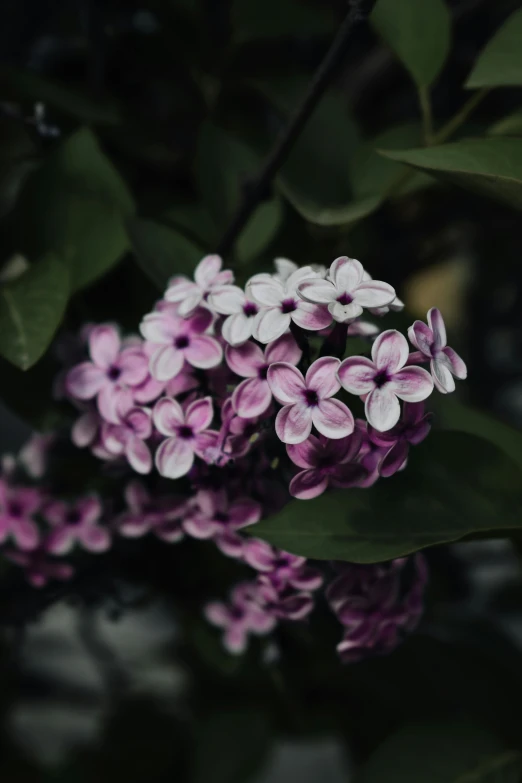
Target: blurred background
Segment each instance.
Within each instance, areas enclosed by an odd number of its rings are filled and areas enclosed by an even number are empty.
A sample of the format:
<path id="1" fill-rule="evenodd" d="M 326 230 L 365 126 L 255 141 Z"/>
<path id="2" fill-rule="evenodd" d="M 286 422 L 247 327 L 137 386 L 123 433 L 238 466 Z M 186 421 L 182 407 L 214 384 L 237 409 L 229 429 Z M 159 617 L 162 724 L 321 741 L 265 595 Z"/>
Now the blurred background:
<path id="1" fill-rule="evenodd" d="M 100 567 L 73 590 L 21 591 L 14 608 L 11 582 L 0 586 L 0 778 L 7 781 L 85 781 L 255 783 L 347 781 L 389 733 L 403 724 L 460 713 L 494 729 L 510 747 L 522 748 L 522 613 L 521 546 L 500 540 L 438 547 L 427 552 L 432 574 L 428 612 L 418 632 L 388 658 L 342 667 L 334 655 L 338 629 L 320 614 L 305 630 L 282 630 L 270 648 L 254 648 L 243 658 L 229 657 L 200 615 L 201 602 L 218 589 L 228 567 L 205 544 L 168 549 L 147 541 L 138 555 Z M 67 330 L 88 321 L 112 320 L 133 331 L 171 273 L 174 253 L 181 272 L 207 251 L 214 250 L 278 133 L 301 98 L 347 12 L 344 0 L 3 0 L 0 39 L 0 274 L 5 282 L 19 257 L 35 258 L 55 243 L 77 254 L 83 274 L 67 313 Z M 341 253 L 360 258 L 375 278 L 390 281 L 407 307 L 401 325 L 437 305 L 470 372 L 456 407 L 439 415 L 464 416 L 468 404 L 494 415 L 500 426 L 522 427 L 522 237 L 519 211 L 419 173 L 404 181 L 405 169 L 375 151 L 421 146 L 422 128 L 417 93 L 407 72 L 367 20 L 354 29 L 342 65 L 258 211 L 242 232 L 231 260 L 240 279 L 270 267 L 275 255 L 302 263 L 328 263 Z M 452 29 L 451 49 L 431 92 L 435 128 L 441 127 L 470 97 L 463 84 L 484 45 L 521 4 L 515 0 L 447 0 Z M 34 430 L 60 424 L 63 412 L 51 397 L 56 358 L 48 354 L 25 374 L 0 359 L 0 452 L 15 452 Z M 111 205 L 93 203 L 96 181 L 87 195 L 62 189 L 67 167 L 85 173 L 99 165 L 98 150 L 122 178 L 137 204 L 124 229 L 112 219 Z M 460 128 L 456 138 L 488 133 L 522 136 L 522 95 L 519 86 L 491 91 Z M 344 209 L 344 218 L 329 226 L 317 216 L 321 209 Z"/>

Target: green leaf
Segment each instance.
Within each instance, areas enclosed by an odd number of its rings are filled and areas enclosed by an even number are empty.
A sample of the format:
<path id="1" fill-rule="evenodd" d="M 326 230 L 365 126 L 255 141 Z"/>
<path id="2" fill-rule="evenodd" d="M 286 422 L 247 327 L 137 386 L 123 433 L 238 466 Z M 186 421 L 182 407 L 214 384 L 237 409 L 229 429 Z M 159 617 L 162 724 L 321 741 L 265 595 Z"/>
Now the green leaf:
<path id="1" fill-rule="evenodd" d="M 494 87 L 505 86 L 522 86 L 522 9 L 512 14 L 488 43 L 480 55 L 465 85 L 468 88 Z"/>
<path id="2" fill-rule="evenodd" d="M 121 123 L 121 118 L 116 107 L 105 101 L 96 100 L 78 90 L 51 81 L 34 72 L 21 70 L 13 67 L 3 66 L 0 70 L 0 94 L 3 98 L 17 101 L 26 100 L 32 103 L 39 102 L 49 105 L 67 114 L 76 118 L 82 122 L 101 125 L 115 125 Z"/>
<path id="3" fill-rule="evenodd" d="M 469 139 L 435 147 L 397 152 L 379 151 L 384 156 L 453 183 L 503 202 L 517 209 L 522 209 L 522 139 L 510 138 L 487 138 L 483 139 Z"/>
<path id="4" fill-rule="evenodd" d="M 488 129 L 488 135 L 513 136 L 517 137 L 522 136 L 522 109 L 520 109 L 515 112 L 499 120 Z"/>
<path id="5" fill-rule="evenodd" d="M 157 285 L 160 290 L 164 290 L 170 277 L 177 274 L 184 274 L 191 277 L 195 267 L 204 254 L 202 250 L 176 230 L 152 221 L 132 218 L 127 223 L 128 234 L 137 260 L 141 268 Z"/>
<path id="6" fill-rule="evenodd" d="M 199 138 L 195 166 L 195 173 L 199 191 L 218 229 L 218 236 L 223 234 L 244 196 L 245 187 L 257 177 L 262 164 L 262 158 L 249 146 L 217 126 L 207 123 L 202 129 Z M 282 220 L 282 207 L 279 198 L 276 196 L 261 204 L 256 210 L 238 239 L 236 250 L 238 258 L 242 263 L 252 259 L 268 245 L 279 230 Z"/>
<path id="7" fill-rule="evenodd" d="M 458 777 L 456 783 L 520 783 L 522 772 L 522 758 L 520 754 L 514 751 L 507 751 L 504 753 L 493 756 L 480 763 L 475 769 Z"/>
<path id="8" fill-rule="evenodd" d="M 387 739 L 374 753 L 356 777 L 356 783 L 466 783 L 468 779 L 464 776 L 474 772 L 482 764 L 491 762 L 493 758 L 499 758 L 504 751 L 498 739 L 481 727 L 463 720 L 449 720 L 442 722 L 425 723 L 403 727 Z M 494 783 L 486 777 L 479 777 L 471 780 Z"/>
<path id="9" fill-rule="evenodd" d="M 312 500 L 291 502 L 279 513 L 256 525 L 254 533 L 282 549 L 311 558 L 344 560 L 362 563 L 379 562 L 411 553 L 428 546 L 457 540 L 473 533 L 522 527 L 522 472 L 517 464 L 495 446 L 484 439 L 461 432 L 433 432 L 421 446 L 414 448 L 406 470 L 370 488 L 330 492 Z"/>
<path id="10" fill-rule="evenodd" d="M 335 25 L 335 19 L 332 9 L 323 6 L 319 3 L 312 4 L 309 0 L 248 0 L 233 0 L 231 15 L 235 41 L 240 44 L 259 39 L 271 39 L 279 37 L 314 36 L 329 34 Z"/>
<path id="11" fill-rule="evenodd" d="M 451 24 L 450 13 L 443 0 L 378 0 L 370 17 L 372 24 L 408 70 L 419 88 L 429 87 L 436 79 L 444 64 L 450 48 Z"/>
<path id="12" fill-rule="evenodd" d="M 22 370 L 27 370 L 44 354 L 61 321 L 67 304 L 69 292 L 69 277 L 67 267 L 54 256 L 50 255 L 33 265 L 14 281 L 0 287 L 0 354 Z"/>
<path id="13" fill-rule="evenodd" d="M 134 203 L 125 183 L 111 162 L 102 152 L 94 135 L 87 129 L 80 129 L 56 148 L 39 169 L 27 182 L 16 211 L 19 247 L 29 256 L 36 255 L 49 251 L 58 253 L 70 264 L 72 287 L 77 289 L 90 284 L 116 264 L 129 247 L 123 220 L 134 213 Z"/>

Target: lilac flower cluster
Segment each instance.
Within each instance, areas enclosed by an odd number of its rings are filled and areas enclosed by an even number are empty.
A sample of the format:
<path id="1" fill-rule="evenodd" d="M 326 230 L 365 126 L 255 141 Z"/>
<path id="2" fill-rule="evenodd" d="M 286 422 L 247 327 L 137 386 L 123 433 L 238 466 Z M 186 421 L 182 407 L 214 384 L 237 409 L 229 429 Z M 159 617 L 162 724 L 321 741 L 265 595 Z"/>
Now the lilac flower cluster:
<path id="1" fill-rule="evenodd" d="M 80 411 L 72 430 L 72 441 L 131 477 L 125 493 L 126 509 L 110 522 L 111 533 L 134 538 L 150 533 L 169 543 L 188 537 L 212 540 L 223 553 L 256 569 L 256 579 L 233 588 L 229 604 L 210 603 L 205 613 L 210 621 L 223 629 L 228 650 L 242 651 L 250 634 L 270 633 L 280 619 L 303 620 L 314 607 L 314 592 L 322 586 L 322 574 L 300 558 L 238 533 L 284 505 L 289 495 L 304 500 L 318 496 L 328 488 L 366 488 L 406 467 L 410 446 L 420 443 L 430 431 L 430 417 L 423 405 L 435 387 L 444 393 L 454 390 L 454 378 L 466 377 L 465 364 L 447 344 L 442 314 L 434 308 L 428 313 L 428 325 L 416 320 L 408 332 L 414 351 L 409 350 L 407 339 L 395 329 L 381 332 L 376 324 L 360 320 L 365 311 L 378 318 L 404 307 L 389 284 L 372 279 L 355 258 L 339 257 L 329 267 L 298 266 L 285 259 L 276 259 L 276 273 L 255 274 L 241 289 L 217 256 L 207 256 L 198 264 L 193 281 L 178 277 L 171 280 L 163 297 L 141 321 L 141 336 L 122 337 L 116 325 L 87 325 L 72 353 L 72 364 L 56 386 Z M 46 513 L 55 528 L 46 547 L 54 554 L 67 553 L 74 542 L 97 552 L 110 544 L 96 526 L 96 508 L 85 501 L 72 509 L 55 502 Z M 365 337 L 371 347 L 371 356 L 344 356 L 351 336 Z M 406 615 L 416 616 L 417 607 L 406 602 L 405 619 L 395 618 L 396 630 L 409 627 Z M 365 416 L 355 417 L 351 407 L 359 405 Z M 161 491 L 148 489 L 149 474 Z M 385 567 L 375 572 L 377 581 L 387 573 Z M 172 493 L 164 480 L 177 480 Z M 363 638 L 375 639 L 375 628 Z"/>

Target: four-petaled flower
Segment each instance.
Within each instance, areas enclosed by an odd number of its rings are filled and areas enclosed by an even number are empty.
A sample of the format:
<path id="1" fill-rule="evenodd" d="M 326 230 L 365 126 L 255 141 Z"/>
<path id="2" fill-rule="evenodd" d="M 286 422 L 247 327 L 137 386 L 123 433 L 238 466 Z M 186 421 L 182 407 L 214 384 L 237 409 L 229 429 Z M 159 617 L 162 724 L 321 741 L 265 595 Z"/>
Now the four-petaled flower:
<path id="1" fill-rule="evenodd" d="M 420 351 L 422 355 L 430 360 L 430 367 L 435 386 L 440 393 L 449 393 L 455 391 L 455 384 L 454 377 L 464 380 L 467 376 L 466 364 L 452 348 L 447 346 L 447 341 L 445 325 L 440 311 L 436 308 L 431 308 L 427 316 L 429 326 L 417 319 L 408 331 L 410 342 Z"/>
<path id="2" fill-rule="evenodd" d="M 252 341 L 238 347 L 226 347 L 226 359 L 229 366 L 236 374 L 247 379 L 237 386 L 232 396 L 232 403 L 235 411 L 241 418 L 252 418 L 260 415 L 268 409 L 272 399 L 272 392 L 266 377 L 271 364 L 278 362 L 285 362 L 295 365 L 301 360 L 302 352 L 291 334 L 285 334 L 268 345 L 264 351 Z"/>
<path id="3" fill-rule="evenodd" d="M 12 487 L 6 479 L 0 479 L 0 543 L 3 543 L 10 535 L 21 550 L 33 550 L 38 546 L 39 540 L 38 528 L 32 516 L 38 512 L 42 504 L 42 495 L 36 488 L 22 487 Z"/>
<path id="4" fill-rule="evenodd" d="M 321 495 L 329 485 L 339 488 L 359 487 L 367 476 L 367 471 L 360 465 L 353 461 L 357 456 L 361 443 L 360 431 L 356 429 L 350 436 L 337 440 L 332 440 L 322 435 L 318 437 L 311 435 L 301 443 L 287 445 L 287 452 L 290 458 L 298 467 L 303 468 L 292 480 L 289 487 L 290 495 L 300 499 L 310 499 Z"/>
<path id="5" fill-rule="evenodd" d="M 183 523 L 183 528 L 189 535 L 199 539 L 207 539 L 224 533 L 231 532 L 258 522 L 261 517 L 261 506 L 255 501 L 247 497 L 240 497 L 230 501 L 225 490 L 199 490 L 192 511 L 187 514 Z"/>
<path id="6" fill-rule="evenodd" d="M 303 329 L 313 331 L 318 331 L 328 326 L 331 322 L 332 318 L 326 307 L 306 302 L 298 295 L 297 288 L 300 282 L 304 279 L 318 277 L 311 267 L 304 267 L 295 271 L 284 281 L 271 275 L 262 273 L 254 276 L 248 283 L 253 299 L 263 306 L 254 320 L 253 336 L 262 343 L 269 343 L 281 336 L 288 330 L 292 322 Z"/>
<path id="7" fill-rule="evenodd" d="M 259 588 L 251 583 L 241 583 L 232 590 L 230 604 L 219 602 L 209 603 L 205 608 L 205 616 L 209 622 L 224 630 L 224 646 L 230 653 L 239 654 L 245 651 L 249 634 L 263 635 L 272 631 L 276 624 L 276 619 L 264 608 L 260 604 Z"/>
<path id="8" fill-rule="evenodd" d="M 307 301 L 318 304 L 328 305 L 328 309 L 334 319 L 340 323 L 350 322 L 362 314 L 364 308 L 376 308 L 390 304 L 396 297 L 394 288 L 385 282 L 370 280 L 364 280 L 364 269 L 358 260 L 345 257 L 335 259 L 330 268 L 329 279 L 324 280 L 319 278 L 301 280 L 297 290 L 300 296 Z"/>
<path id="9" fill-rule="evenodd" d="M 113 326 L 102 325 L 90 329 L 88 342 L 91 361 L 82 362 L 71 369 L 66 378 L 66 388 L 69 395 L 79 400 L 89 400 L 96 397 L 98 409 L 104 419 L 115 424 L 119 423 L 122 415 L 133 405 L 133 395 L 132 388 L 142 383 L 148 377 L 148 361 L 142 350 L 136 346 L 122 347 L 119 334 Z"/>
<path id="10" fill-rule="evenodd" d="M 313 424 L 321 434 L 332 439 L 340 439 L 352 434 L 354 427 L 354 420 L 352 414 L 345 404 L 336 399 L 331 399 L 339 390 L 341 385 L 335 375 L 341 361 L 333 357 L 320 357 L 309 367 L 305 379 L 297 368 L 287 362 L 276 362 L 269 367 L 267 377 L 270 388 L 276 400 L 284 406 L 277 414 L 275 425 L 276 432 L 281 441 L 290 444 L 300 443 L 309 437 Z"/>
<path id="11" fill-rule="evenodd" d="M 51 501 L 45 507 L 42 513 L 45 518 L 54 528 L 49 535 L 46 541 L 46 550 L 51 553 L 59 555 L 69 553 L 76 542 L 85 549 L 94 553 L 100 553 L 110 549 L 111 539 L 109 532 L 99 524 L 103 509 L 100 500 L 95 496 L 89 496 L 81 499 L 74 504 L 70 504 L 60 501 Z"/>
<path id="12" fill-rule="evenodd" d="M 167 381 L 177 376 L 182 370 L 186 362 L 196 368 L 207 369 L 217 366 L 221 362 L 223 354 L 221 346 L 215 338 L 205 333 L 212 324 L 213 317 L 211 312 L 204 308 L 197 308 L 189 318 L 183 318 L 178 314 L 176 305 L 164 305 L 162 308 L 145 316 L 140 326 L 143 337 L 149 342 L 157 345 L 157 349 L 153 354 L 150 361 L 150 372 L 159 381 Z"/>
<path id="13" fill-rule="evenodd" d="M 195 456 L 205 459 L 207 451 L 215 446 L 219 433 L 208 429 L 213 417 L 213 407 L 211 398 L 207 397 L 195 401 L 189 404 L 185 411 L 177 401 L 171 398 L 162 398 L 156 404 L 153 411 L 153 421 L 158 431 L 167 437 L 158 448 L 155 459 L 157 468 L 160 474 L 167 478 L 176 479 L 188 473 L 192 467 Z"/>
<path id="14" fill-rule="evenodd" d="M 150 409 L 134 407 L 122 417 L 122 423 L 118 425 L 103 423 L 101 430 L 101 442 L 106 451 L 115 456 L 125 455 L 130 465 L 137 473 L 146 474 L 152 470 L 152 458 L 150 450 L 144 441 L 151 437 L 153 430 Z"/>
<path id="15" fill-rule="evenodd" d="M 318 589 L 323 581 L 322 574 L 317 570 L 308 566 L 306 558 L 277 549 L 261 539 L 247 538 L 243 545 L 242 555 L 246 563 L 268 578 L 270 584 L 280 590 L 290 587 L 300 590 L 312 591 Z"/>
<path id="16" fill-rule="evenodd" d="M 221 333 L 226 342 L 232 345 L 240 345 L 246 342 L 252 335 L 254 320 L 259 311 L 260 307 L 249 295 L 248 287 L 246 293 L 236 285 L 227 285 L 215 288 L 209 298 L 208 302 L 210 307 L 219 314 L 228 316 L 224 321 L 221 328 Z"/>
<path id="17" fill-rule="evenodd" d="M 170 302 L 177 303 L 180 316 L 185 317 L 191 315 L 194 311 L 216 287 L 233 283 L 233 273 L 229 270 L 221 271 L 222 259 L 217 255 L 208 255 L 201 260 L 195 270 L 194 275 L 195 282 L 189 280 L 179 276 L 171 281 L 165 295 L 165 299 Z"/>
<path id="18" fill-rule="evenodd" d="M 422 368 L 414 366 L 405 367 L 409 355 L 408 344 L 404 336 L 396 330 L 388 330 L 380 334 L 372 346 L 372 360 L 361 356 L 349 357 L 341 363 L 337 374 L 343 388 L 352 394 L 367 395 L 365 402 L 365 410 L 368 421 L 376 430 L 383 431 L 391 429 L 398 422 L 400 415 L 399 399 L 409 402 L 418 402 L 427 398 L 433 390 L 433 381 L 430 375 Z"/>
<path id="19" fill-rule="evenodd" d="M 117 525 L 119 533 L 125 537 L 136 538 L 152 532 L 159 538 L 168 543 L 174 543 L 179 541 L 185 536 L 181 524 L 187 503 L 185 499 L 181 497 L 166 495 L 152 496 L 140 481 L 132 481 L 127 485 L 124 494 L 128 509 L 119 517 Z"/>
<path id="20" fill-rule="evenodd" d="M 407 459 L 410 445 L 417 445 L 426 438 L 431 428 L 431 413 L 424 413 L 424 402 L 404 403 L 401 419 L 393 428 L 385 432 L 380 432 L 369 426 L 368 435 L 371 441 L 377 446 L 388 449 L 379 465 L 379 474 L 384 477 L 389 477 L 398 471 L 405 463 Z"/>

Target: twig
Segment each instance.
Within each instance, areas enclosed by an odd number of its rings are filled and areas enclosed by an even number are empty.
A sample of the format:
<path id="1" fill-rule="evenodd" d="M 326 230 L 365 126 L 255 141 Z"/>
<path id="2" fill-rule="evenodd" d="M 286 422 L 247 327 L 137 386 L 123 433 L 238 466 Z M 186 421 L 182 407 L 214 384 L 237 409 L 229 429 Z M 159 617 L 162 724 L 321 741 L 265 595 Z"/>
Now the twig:
<path id="1" fill-rule="evenodd" d="M 424 87 L 419 87 L 418 92 L 423 124 L 424 145 L 429 147 L 432 142 L 433 128 L 432 110 L 431 105 L 431 100 L 428 88 Z"/>
<path id="2" fill-rule="evenodd" d="M 351 0 L 349 10 L 331 46 L 317 70 L 301 103 L 281 133 L 255 181 L 246 190 L 244 198 L 217 248 L 217 252 L 223 256 L 230 252 L 239 236 L 258 204 L 265 200 L 268 189 L 274 177 L 285 161 L 293 146 L 331 81 L 347 50 L 347 44 L 354 26 L 365 17 L 361 10 L 364 0 Z"/>

